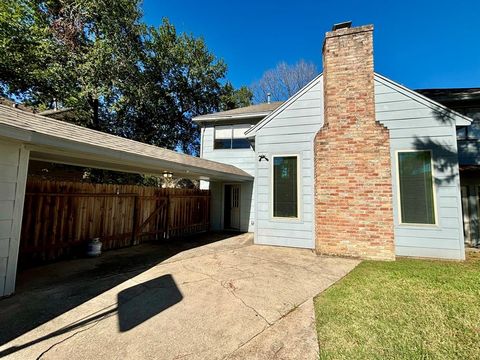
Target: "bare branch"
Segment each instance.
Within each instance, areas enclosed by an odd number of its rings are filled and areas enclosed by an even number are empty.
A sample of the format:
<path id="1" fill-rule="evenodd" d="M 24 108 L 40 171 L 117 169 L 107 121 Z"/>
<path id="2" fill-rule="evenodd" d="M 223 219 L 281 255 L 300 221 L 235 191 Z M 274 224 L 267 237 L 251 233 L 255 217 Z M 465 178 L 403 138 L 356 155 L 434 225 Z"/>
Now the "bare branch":
<path id="1" fill-rule="evenodd" d="M 267 102 L 267 94 L 271 93 L 271 100 L 276 101 L 283 101 L 288 99 L 314 78 L 318 73 L 316 66 L 314 63 L 301 60 L 291 66 L 285 62 L 281 62 L 273 69 L 267 70 L 260 79 L 253 84 L 250 87 L 254 95 L 254 103 Z"/>

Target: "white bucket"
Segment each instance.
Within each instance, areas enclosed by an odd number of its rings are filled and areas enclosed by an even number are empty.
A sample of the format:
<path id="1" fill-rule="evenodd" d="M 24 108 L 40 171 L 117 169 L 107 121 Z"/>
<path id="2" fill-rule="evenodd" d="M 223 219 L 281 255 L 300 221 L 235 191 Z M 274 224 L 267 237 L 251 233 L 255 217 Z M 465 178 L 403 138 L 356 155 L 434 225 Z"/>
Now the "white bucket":
<path id="1" fill-rule="evenodd" d="M 87 248 L 87 255 L 92 257 L 99 256 L 101 253 L 102 243 L 101 243 L 99 238 L 94 238 L 88 243 Z"/>

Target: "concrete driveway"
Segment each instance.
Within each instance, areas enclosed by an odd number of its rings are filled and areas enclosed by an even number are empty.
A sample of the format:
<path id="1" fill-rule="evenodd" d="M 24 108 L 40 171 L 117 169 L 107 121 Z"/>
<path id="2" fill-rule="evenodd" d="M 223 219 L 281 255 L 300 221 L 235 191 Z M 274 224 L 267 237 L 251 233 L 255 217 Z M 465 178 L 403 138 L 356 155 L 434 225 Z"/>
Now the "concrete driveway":
<path id="1" fill-rule="evenodd" d="M 345 275 L 359 263 L 355 260 L 316 256 L 312 251 L 296 249 L 251 245 L 251 234 L 244 234 L 157 258 L 151 254 L 156 252 L 149 244 L 104 254 L 103 258 L 74 260 L 84 276 L 80 281 L 74 276 L 65 276 L 62 268 L 73 262 L 59 263 L 31 270 L 30 274 L 46 272 L 50 277 L 20 284 L 17 296 L 0 301 L 0 323 L 4 331 L 0 357 L 15 359 L 207 359 L 316 359 L 318 352 L 312 298 Z M 141 262 L 142 254 L 146 256 L 144 266 L 122 266 L 117 260 L 128 251 L 131 261 Z M 98 273 L 98 262 L 106 263 L 115 265 L 108 272 Z"/>

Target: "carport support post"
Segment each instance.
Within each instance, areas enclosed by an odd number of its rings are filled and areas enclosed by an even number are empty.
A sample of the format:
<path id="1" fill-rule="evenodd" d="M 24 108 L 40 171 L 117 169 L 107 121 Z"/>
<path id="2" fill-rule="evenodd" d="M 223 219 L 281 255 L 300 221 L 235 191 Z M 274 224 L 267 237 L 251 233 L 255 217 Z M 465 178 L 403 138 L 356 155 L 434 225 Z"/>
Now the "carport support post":
<path id="1" fill-rule="evenodd" d="M 16 176 L 12 176 L 12 172 L 6 171 L 0 174 L 0 186 L 4 187 L 3 192 L 0 190 L 0 195 L 4 192 L 3 197 L 0 197 L 0 206 L 2 202 L 13 202 L 10 215 L 4 222 L 10 222 L 8 244 L 0 250 L 0 265 L 4 262 L 5 280 L 0 278 L 0 297 L 10 295 L 14 293 L 15 287 L 20 241 L 23 212 L 27 175 L 28 173 L 29 151 L 24 145 L 12 144 L 7 143 L 3 147 L 5 159 L 1 160 L 6 161 L 7 157 L 11 162 L 8 166 Z M 0 270 L 0 276 L 3 275 L 1 269 Z M 6 212 L 4 216 L 9 214 Z"/>

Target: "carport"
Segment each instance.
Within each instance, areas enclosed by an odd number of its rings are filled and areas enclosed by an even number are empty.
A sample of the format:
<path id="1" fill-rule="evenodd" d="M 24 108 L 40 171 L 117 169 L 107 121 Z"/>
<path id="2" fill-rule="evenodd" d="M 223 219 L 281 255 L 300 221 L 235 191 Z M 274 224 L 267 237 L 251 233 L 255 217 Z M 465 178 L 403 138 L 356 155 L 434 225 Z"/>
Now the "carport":
<path id="1" fill-rule="evenodd" d="M 163 175 L 166 171 L 180 177 L 218 182 L 238 182 L 253 181 L 251 175 L 233 166 L 207 160 L 89 129 L 69 123 L 30 113 L 11 107 L 0 105 L 0 283 L 0 296 L 8 296 L 14 292 L 25 191 L 29 159 L 125 172 L 156 175 Z"/>

